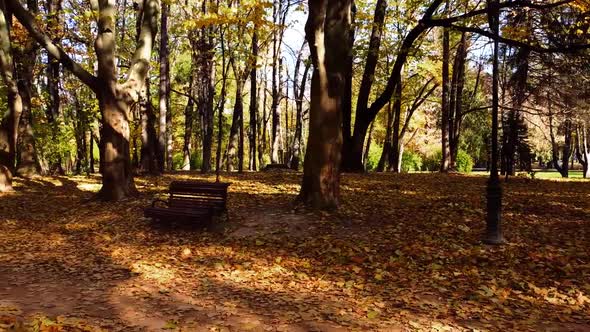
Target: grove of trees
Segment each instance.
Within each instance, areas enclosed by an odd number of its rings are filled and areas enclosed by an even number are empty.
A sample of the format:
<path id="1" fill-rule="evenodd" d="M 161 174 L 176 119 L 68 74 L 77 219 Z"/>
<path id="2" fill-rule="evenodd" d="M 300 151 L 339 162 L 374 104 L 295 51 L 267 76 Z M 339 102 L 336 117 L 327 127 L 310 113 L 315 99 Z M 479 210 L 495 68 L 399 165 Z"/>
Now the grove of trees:
<path id="1" fill-rule="evenodd" d="M 581 168 L 585 177 L 590 177 L 590 116 L 587 109 L 589 3 L 583 0 L 514 0 L 510 1 L 432 0 L 391 1 L 273 0 L 184 1 L 152 0 L 4 0 L 0 2 L 0 62 L 3 84 L 0 136 L 0 191 L 10 190 L 12 176 L 28 178 L 39 174 L 100 173 L 103 178 L 99 198 L 116 201 L 135 194 L 134 174 L 158 174 L 175 170 L 258 171 L 270 164 L 304 170 L 300 199 L 319 208 L 337 208 L 340 172 L 375 171 L 469 171 L 473 165 L 509 176 L 538 167 L 555 168 L 566 178 L 572 166 Z"/>

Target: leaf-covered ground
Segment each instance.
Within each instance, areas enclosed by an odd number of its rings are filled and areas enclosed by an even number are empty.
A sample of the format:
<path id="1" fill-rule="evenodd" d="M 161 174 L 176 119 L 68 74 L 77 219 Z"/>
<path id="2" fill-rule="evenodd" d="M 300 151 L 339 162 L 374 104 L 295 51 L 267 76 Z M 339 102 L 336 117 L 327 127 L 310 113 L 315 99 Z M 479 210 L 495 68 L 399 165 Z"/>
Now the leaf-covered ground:
<path id="1" fill-rule="evenodd" d="M 136 179 L 141 197 L 112 205 L 89 200 L 98 188 L 99 178 L 56 177 L 17 182 L 16 193 L 0 194 L 0 329 L 47 331 L 347 331 L 352 330 L 413 331 L 479 330 L 484 331 L 590 331 L 590 183 L 515 179 L 505 184 L 504 227 L 509 244 L 499 247 L 482 246 L 479 241 L 484 225 L 484 177 L 429 174 L 393 175 L 343 175 L 341 211 L 335 215 L 310 213 L 292 204 L 299 187 L 300 174 L 278 172 L 223 176 L 230 183 L 229 222 L 210 230 L 170 229 L 155 225 L 142 217 L 142 210 L 156 194 L 165 194 L 167 184 L 174 179 L 203 179 L 199 174 L 180 174 Z"/>

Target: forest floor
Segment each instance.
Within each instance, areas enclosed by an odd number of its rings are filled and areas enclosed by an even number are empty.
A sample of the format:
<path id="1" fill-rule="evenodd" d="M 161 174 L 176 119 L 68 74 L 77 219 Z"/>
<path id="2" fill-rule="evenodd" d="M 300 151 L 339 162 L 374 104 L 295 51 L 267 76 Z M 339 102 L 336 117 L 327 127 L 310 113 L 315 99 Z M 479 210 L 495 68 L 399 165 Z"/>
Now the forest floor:
<path id="1" fill-rule="evenodd" d="M 45 177 L 28 181 L 16 180 L 16 193 L 0 194 L 0 330 L 31 331 L 375 331 L 590 331 L 590 182 L 512 179 L 504 185 L 504 229 L 508 244 L 497 247 L 484 246 L 479 241 L 484 228 L 485 177 L 430 174 L 399 174 L 344 175 L 342 181 L 342 209 L 336 214 L 311 213 L 293 205 L 298 189 L 301 173 L 271 172 L 222 176 L 230 185 L 228 222 L 211 230 L 161 228 L 141 216 L 156 194 L 165 194 L 168 183 L 176 179 L 214 179 L 193 173 L 179 173 L 156 178 L 137 178 L 140 197 L 113 204 L 90 200 L 99 188 L 99 177 Z"/>

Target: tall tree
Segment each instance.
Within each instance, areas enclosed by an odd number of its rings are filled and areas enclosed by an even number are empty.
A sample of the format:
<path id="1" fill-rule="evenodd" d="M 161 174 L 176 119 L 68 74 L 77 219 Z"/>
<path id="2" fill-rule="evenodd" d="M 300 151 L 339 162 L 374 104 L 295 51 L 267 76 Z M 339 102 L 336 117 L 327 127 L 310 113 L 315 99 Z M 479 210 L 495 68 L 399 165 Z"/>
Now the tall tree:
<path id="1" fill-rule="evenodd" d="M 0 68 L 2 77 L 6 86 L 8 109 L 0 119 L 0 192 L 12 191 L 12 175 L 14 171 L 16 147 L 18 135 L 19 120 L 22 110 L 22 100 L 18 88 L 13 59 L 10 35 L 11 17 L 4 0 L 0 1 Z"/>
<path id="2" fill-rule="evenodd" d="M 352 46 L 349 38 L 351 19 L 351 0 L 309 0 L 309 14 L 305 29 L 314 68 L 312 77 L 311 94 L 309 135 L 306 152 L 302 185 L 299 198 L 308 205 L 321 209 L 333 209 L 338 207 L 339 201 L 340 168 L 342 141 L 342 99 L 344 94 L 347 71 L 347 57 Z"/>
<path id="3" fill-rule="evenodd" d="M 159 130 L 158 139 L 159 163 L 161 170 L 171 170 L 172 168 L 168 151 L 168 141 L 171 134 L 167 117 L 169 112 L 170 104 L 170 62 L 168 27 L 168 14 L 171 6 L 164 0 L 162 3 L 160 25 L 160 38 L 159 61 L 160 68 L 159 79 L 159 88 L 158 92 L 159 98 Z"/>
<path id="4" fill-rule="evenodd" d="M 460 132 L 463 116 L 463 95 L 465 83 L 465 69 L 468 52 L 468 33 L 462 32 L 457 48 L 453 64 L 453 71 L 450 88 L 449 102 L 448 135 L 449 163 L 449 168 L 455 172 L 457 169 L 457 159 L 459 147 Z"/>
<path id="5" fill-rule="evenodd" d="M 590 178 L 590 148 L 589 131 L 586 124 L 586 121 L 581 121 L 576 127 L 576 156 L 579 162 L 583 168 L 583 178 Z"/>
<path id="6" fill-rule="evenodd" d="M 258 119 L 257 121 L 258 103 L 257 66 L 259 52 L 257 24 L 255 22 L 252 34 L 251 48 L 252 50 L 252 61 L 250 73 L 250 94 L 249 117 L 249 170 L 253 171 L 257 170 L 257 127 Z"/>
<path id="7" fill-rule="evenodd" d="M 443 49 L 442 56 L 442 87 L 441 118 L 442 118 L 441 125 L 441 143 L 442 155 L 440 169 L 441 172 L 447 172 L 449 169 L 450 158 L 449 143 L 449 131 L 448 133 L 450 105 L 449 95 L 450 91 L 449 72 L 450 50 L 450 32 L 448 27 L 443 27 L 442 44 Z M 450 13 L 450 1 L 446 0 L 446 5 L 445 9 L 447 13 Z"/>
<path id="8" fill-rule="evenodd" d="M 126 82 L 122 83 L 118 82 L 115 60 L 116 45 L 115 0 L 101 0 L 92 3 L 97 14 L 97 33 L 95 41 L 95 49 L 97 57 L 97 76 L 92 75 L 72 58 L 37 26 L 35 19 L 17 0 L 8 0 L 7 4 L 17 18 L 29 32 L 47 51 L 50 56 L 56 59 L 96 93 L 102 117 L 101 138 L 100 147 L 102 151 L 102 187 L 98 195 L 101 199 L 110 200 L 119 200 L 136 192 L 131 167 L 129 144 L 129 114 L 131 105 L 136 102 L 144 85 L 149 68 L 151 52 L 157 29 L 157 14 L 161 5 L 158 0 L 145 0 L 138 6 L 138 10 L 143 13 L 141 17 L 142 27 L 138 40 L 137 47 L 132 59 Z"/>
<path id="9" fill-rule="evenodd" d="M 294 170 L 299 170 L 301 150 L 303 139 L 303 119 L 304 115 L 303 106 L 305 93 L 309 72 L 311 65 L 310 61 L 305 61 L 305 67 L 299 87 L 296 78 L 294 82 L 294 95 L 296 99 L 296 109 L 295 130 L 293 138 L 292 151 L 289 167 Z"/>
<path id="10" fill-rule="evenodd" d="M 428 5 L 422 17 L 418 22 L 406 35 L 401 42 L 396 58 L 385 87 L 381 93 L 377 94 L 377 98 L 369 105 L 369 99 L 374 81 L 371 77 L 375 71 L 380 44 L 380 38 L 375 38 L 382 35 L 382 28 L 377 29 L 380 25 L 373 25 L 373 29 L 371 37 L 374 47 L 368 53 L 362 78 L 367 77 L 365 86 L 359 89 L 355 117 L 354 130 L 350 139 L 344 139 L 350 143 L 343 146 L 343 170 L 350 171 L 364 171 L 362 161 L 364 144 L 367 132 L 371 123 L 376 117 L 379 112 L 392 98 L 396 90 L 396 86 L 401 83 L 401 75 L 403 67 L 414 49 L 413 45 L 423 34 L 427 30 L 432 27 L 438 25 L 442 25 L 442 23 L 432 20 L 432 17 L 444 0 L 434 0 Z"/>
<path id="11" fill-rule="evenodd" d="M 373 23 L 365 65 L 357 98 L 357 115 L 358 117 L 360 105 L 367 105 L 375 78 L 375 70 L 377 65 L 383 32 L 387 4 L 387 0 L 378 0 L 376 4 Z M 365 137 L 355 139 L 350 136 L 350 110 L 347 106 L 344 110 L 344 127 L 343 162 L 343 170 L 348 171 L 360 171 L 364 170 L 362 163 L 362 153 L 365 141 Z M 355 133 L 363 120 L 357 118 L 355 121 Z M 349 71 L 351 65 L 349 62 Z M 352 75 L 351 71 L 348 75 Z"/>
<path id="12" fill-rule="evenodd" d="M 14 47 L 16 72 L 19 78 L 18 83 L 18 89 L 21 96 L 23 107 L 19 124 L 18 142 L 19 140 L 17 159 L 16 174 L 22 177 L 29 178 L 40 173 L 40 169 L 37 154 L 36 144 L 33 129 L 32 99 L 34 92 L 34 70 L 38 55 L 38 46 L 36 42 L 28 36 L 24 36 L 18 45 Z M 27 0 L 27 9 L 33 13 L 39 13 L 39 8 L 36 0 Z"/>
<path id="13" fill-rule="evenodd" d="M 282 98 L 281 89 L 282 59 L 281 52 L 286 20 L 288 12 L 292 4 L 291 0 L 287 0 L 283 3 L 285 0 L 273 0 L 273 19 L 272 54 L 272 69 L 271 116 L 272 120 L 271 141 L 271 163 L 280 163 L 282 160 L 281 152 L 283 147 L 280 106 L 280 102 Z"/>
<path id="14" fill-rule="evenodd" d="M 498 144 L 498 129 L 499 99 L 499 43 L 500 31 L 499 27 L 500 13 L 499 0 L 487 0 L 488 25 L 492 33 L 493 43 L 493 55 L 492 60 L 493 64 L 492 73 L 492 117 L 491 168 L 490 177 L 487 184 L 487 208 L 486 229 L 483 240 L 487 244 L 495 245 L 504 243 L 501 225 L 502 191 L 499 177 L 498 166 L 499 155 Z"/>
<path id="15" fill-rule="evenodd" d="M 212 148 L 213 142 L 214 120 L 214 97 L 215 91 L 213 82 L 215 74 L 214 57 L 214 30 L 212 26 L 204 25 L 194 31 L 191 39 L 192 51 L 197 54 L 197 67 L 194 69 L 198 71 L 197 96 L 197 107 L 200 118 L 202 137 L 202 160 L 201 173 L 207 173 L 211 171 Z M 209 12 L 210 0 L 202 0 L 200 7 L 201 13 L 205 15 Z"/>

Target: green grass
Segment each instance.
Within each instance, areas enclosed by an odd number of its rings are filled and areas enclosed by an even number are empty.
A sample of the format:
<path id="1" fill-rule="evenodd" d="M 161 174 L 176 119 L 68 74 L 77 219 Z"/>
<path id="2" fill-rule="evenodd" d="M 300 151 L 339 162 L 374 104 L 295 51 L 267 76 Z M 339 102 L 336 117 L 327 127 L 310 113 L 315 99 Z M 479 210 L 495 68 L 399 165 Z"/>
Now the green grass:
<path id="1" fill-rule="evenodd" d="M 552 170 L 544 170 L 542 171 L 536 171 L 535 174 L 535 179 L 562 179 L 562 177 L 560 173 L 556 171 Z M 579 170 L 572 170 L 574 171 L 569 171 L 569 178 L 578 179 L 583 179 L 583 172 Z M 486 175 L 490 173 L 488 172 L 478 171 L 474 171 L 473 174 L 483 175 L 485 174 Z"/>
<path id="2" fill-rule="evenodd" d="M 540 179 L 555 179 L 562 178 L 559 172 L 555 171 L 539 171 L 535 173 L 535 178 Z M 583 172 L 578 170 L 574 170 L 569 172 L 569 177 L 572 178 L 583 178 Z"/>

